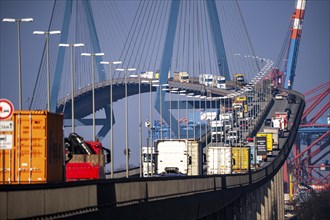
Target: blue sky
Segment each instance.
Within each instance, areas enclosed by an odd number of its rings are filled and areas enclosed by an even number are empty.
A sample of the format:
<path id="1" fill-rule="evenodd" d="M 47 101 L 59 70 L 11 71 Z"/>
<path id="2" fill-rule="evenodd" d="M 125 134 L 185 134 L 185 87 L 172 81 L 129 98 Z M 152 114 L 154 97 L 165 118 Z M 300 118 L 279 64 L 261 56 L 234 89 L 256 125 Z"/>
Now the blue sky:
<path id="1" fill-rule="evenodd" d="M 330 61 L 329 50 L 330 4 L 328 0 L 309 0 L 307 4 L 302 37 L 301 41 L 294 85 L 294 89 L 303 93 L 325 82 L 330 80 L 329 59 Z M 34 17 L 34 22 L 21 24 L 23 91 L 23 108 L 27 108 L 27 101 L 32 93 L 41 57 L 44 42 L 44 38 L 33 36 L 32 32 L 36 30 L 47 30 L 53 3 L 53 1 L 48 0 L 44 1 L 38 0 L 0 0 L 0 18 L 10 17 L 17 18 Z M 290 21 L 290 17 L 294 9 L 295 1 L 286 1 L 282 0 L 272 1 L 258 1 L 248 0 L 239 2 L 254 49 L 257 55 L 269 58 L 275 61 L 277 60 Z M 0 22 L 0 97 L 10 99 L 16 108 L 18 107 L 17 66 L 17 38 L 16 25 Z M 138 1 L 123 1 L 122 8 L 123 6 L 128 15 L 133 13 Z M 133 157 L 132 163 L 137 164 L 137 157 Z"/>

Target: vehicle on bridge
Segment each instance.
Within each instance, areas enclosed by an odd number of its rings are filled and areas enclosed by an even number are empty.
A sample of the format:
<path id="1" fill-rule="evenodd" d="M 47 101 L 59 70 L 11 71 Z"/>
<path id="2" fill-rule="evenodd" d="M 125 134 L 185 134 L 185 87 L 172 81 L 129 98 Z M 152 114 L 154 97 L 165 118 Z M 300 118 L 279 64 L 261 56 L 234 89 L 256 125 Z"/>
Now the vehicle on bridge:
<path id="1" fill-rule="evenodd" d="M 214 85 L 214 78 L 212 74 L 200 74 L 199 77 L 199 84 L 201 84 L 207 86 L 213 87 Z"/>
<path id="2" fill-rule="evenodd" d="M 199 142 L 195 141 L 190 141 L 186 139 L 174 139 L 176 140 L 168 139 L 158 140 L 155 143 L 156 164 L 155 165 L 156 170 L 156 174 L 166 173 L 172 170 L 177 170 L 177 173 L 188 175 L 202 175 L 202 150 Z"/>
<path id="3" fill-rule="evenodd" d="M 189 76 L 188 72 L 174 72 L 173 80 L 176 81 L 180 82 L 184 82 L 189 83 Z"/>
<path id="4" fill-rule="evenodd" d="M 234 76 L 234 80 L 236 88 L 240 88 L 248 84 L 245 82 L 244 74 L 235 74 Z"/>

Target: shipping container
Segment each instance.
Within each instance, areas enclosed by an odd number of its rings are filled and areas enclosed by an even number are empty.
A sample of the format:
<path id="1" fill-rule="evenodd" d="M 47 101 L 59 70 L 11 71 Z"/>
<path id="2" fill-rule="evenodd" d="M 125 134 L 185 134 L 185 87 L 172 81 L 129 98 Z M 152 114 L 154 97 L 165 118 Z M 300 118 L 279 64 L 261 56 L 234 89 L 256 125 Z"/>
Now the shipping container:
<path id="1" fill-rule="evenodd" d="M 232 147 L 232 173 L 246 173 L 250 171 L 250 148 L 248 147 Z"/>
<path id="2" fill-rule="evenodd" d="M 11 139 L 12 144 L 9 144 L 5 147 L 1 145 L 0 160 L 1 165 L 0 179 L 1 183 L 35 183 L 58 182 L 64 180 L 64 158 L 63 135 L 63 115 L 52 113 L 45 111 L 15 111 L 10 121 L 14 122 L 14 127 L 12 131 L 0 132 L 3 139 Z"/>
<path id="3" fill-rule="evenodd" d="M 232 152 L 231 147 L 210 146 L 207 146 L 206 151 L 207 172 L 207 175 L 220 174 L 231 174 L 232 170 Z"/>

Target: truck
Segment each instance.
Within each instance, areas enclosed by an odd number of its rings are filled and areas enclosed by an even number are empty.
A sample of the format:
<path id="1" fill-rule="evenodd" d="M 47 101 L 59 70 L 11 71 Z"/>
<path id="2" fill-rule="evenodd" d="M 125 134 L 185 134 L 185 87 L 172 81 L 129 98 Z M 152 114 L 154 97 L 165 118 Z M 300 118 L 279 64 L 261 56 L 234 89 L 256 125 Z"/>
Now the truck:
<path id="1" fill-rule="evenodd" d="M 140 74 L 140 78 L 153 79 L 157 78 L 156 77 L 156 74 L 154 72 L 150 71 L 145 71 L 147 72 L 141 72 Z"/>
<path id="2" fill-rule="evenodd" d="M 280 134 L 279 128 L 269 127 L 264 127 L 264 133 L 272 133 L 273 145 L 273 149 L 279 149 L 279 132 Z"/>
<path id="3" fill-rule="evenodd" d="M 200 75 L 199 76 L 199 84 L 201 84 L 207 86 L 213 86 L 214 84 L 214 79 L 212 74 L 202 74 Z"/>
<path id="4" fill-rule="evenodd" d="M 202 149 L 198 141 L 190 141 L 187 139 L 160 139 L 155 142 L 155 146 L 156 162 L 155 166 L 156 170 L 156 174 L 169 173 L 173 173 L 187 175 L 202 175 Z"/>
<path id="5" fill-rule="evenodd" d="M 231 147 L 211 146 L 207 146 L 206 151 L 206 160 L 207 170 L 206 168 L 207 175 L 222 174 L 231 174 L 232 170 L 232 151 Z"/>
<path id="6" fill-rule="evenodd" d="M 152 176 L 152 173 L 155 173 L 155 163 L 156 155 L 154 149 L 154 147 L 142 147 L 142 152 L 143 170 L 143 177 L 148 177 Z M 151 152 L 152 150 L 153 159 L 151 162 Z"/>
<path id="7" fill-rule="evenodd" d="M 226 78 L 223 76 L 215 76 L 214 79 L 214 86 L 217 88 L 222 89 L 226 89 Z"/>
<path id="8" fill-rule="evenodd" d="M 247 83 L 245 81 L 244 74 L 235 74 L 234 77 L 235 86 L 238 88 L 245 86 Z"/>
<path id="9" fill-rule="evenodd" d="M 174 72 L 173 80 L 176 81 L 180 82 L 184 82 L 189 83 L 189 76 L 188 72 Z"/>
<path id="10" fill-rule="evenodd" d="M 212 141 L 219 142 L 222 140 L 223 134 L 223 121 L 219 120 L 214 120 L 216 121 L 211 121 L 211 131 Z"/>
<path id="11" fill-rule="evenodd" d="M 286 112 L 275 112 L 274 117 L 272 119 L 273 127 L 277 127 L 281 130 L 283 131 L 287 131 L 288 129 L 288 113 Z"/>
<path id="12" fill-rule="evenodd" d="M 104 173 L 105 164 L 110 163 L 110 150 L 103 147 L 101 142 L 95 141 L 85 141 L 82 137 L 75 133 L 71 133 L 68 137 L 64 139 L 65 146 L 66 150 L 66 180 L 68 181 L 72 180 L 91 179 L 105 179 L 105 171 Z"/>
<path id="13" fill-rule="evenodd" d="M 207 109 L 206 111 L 202 112 L 200 112 L 200 120 L 211 120 L 211 121 L 216 119 L 218 116 L 220 112 L 218 109 Z"/>
<path id="14" fill-rule="evenodd" d="M 256 136 L 259 137 L 266 137 L 266 145 L 267 155 L 273 155 L 273 133 L 258 132 Z"/>
<path id="15" fill-rule="evenodd" d="M 250 148 L 248 147 L 238 147 L 234 146 L 236 147 L 232 147 L 232 173 L 246 173 L 250 171 Z"/>

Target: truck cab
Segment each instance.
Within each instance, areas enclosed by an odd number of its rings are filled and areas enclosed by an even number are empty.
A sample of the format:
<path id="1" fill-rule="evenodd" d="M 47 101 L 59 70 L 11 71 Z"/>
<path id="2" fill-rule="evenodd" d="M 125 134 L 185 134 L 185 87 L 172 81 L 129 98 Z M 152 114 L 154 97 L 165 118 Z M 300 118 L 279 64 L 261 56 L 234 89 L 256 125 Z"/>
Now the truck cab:
<path id="1" fill-rule="evenodd" d="M 154 147 L 142 147 L 142 151 L 143 167 L 143 177 L 149 177 L 153 174 L 151 173 L 155 174 L 155 161 L 156 157 Z M 152 156 L 153 160 L 151 160 L 151 149 L 153 154 Z"/>
<path id="2" fill-rule="evenodd" d="M 199 83 L 204 85 L 207 86 L 213 86 L 213 75 L 211 74 L 201 74 L 199 77 Z"/>
<path id="3" fill-rule="evenodd" d="M 223 76 L 218 76 L 214 78 L 215 82 L 217 88 L 222 89 L 226 89 L 226 78 Z"/>
<path id="4" fill-rule="evenodd" d="M 174 75 L 173 80 L 176 81 L 189 83 L 189 76 L 188 72 L 174 72 Z"/>

